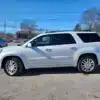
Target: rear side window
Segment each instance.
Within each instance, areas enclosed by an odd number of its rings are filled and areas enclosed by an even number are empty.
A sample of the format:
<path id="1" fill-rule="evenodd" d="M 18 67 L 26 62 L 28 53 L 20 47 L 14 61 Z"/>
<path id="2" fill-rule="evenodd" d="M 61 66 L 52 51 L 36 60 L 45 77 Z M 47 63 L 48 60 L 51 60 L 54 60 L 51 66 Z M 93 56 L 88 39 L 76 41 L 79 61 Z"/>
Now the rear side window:
<path id="1" fill-rule="evenodd" d="M 73 37 L 71 36 L 73 35 L 67 34 L 55 34 L 53 35 L 52 36 L 52 44 L 54 45 L 67 44 L 75 44 L 76 43 Z"/>
<path id="2" fill-rule="evenodd" d="M 96 33 L 81 33 L 83 34 L 79 33 L 78 32 L 78 36 L 82 39 L 81 40 L 86 43 L 93 42 L 100 42 L 100 38 L 98 34 Z"/>

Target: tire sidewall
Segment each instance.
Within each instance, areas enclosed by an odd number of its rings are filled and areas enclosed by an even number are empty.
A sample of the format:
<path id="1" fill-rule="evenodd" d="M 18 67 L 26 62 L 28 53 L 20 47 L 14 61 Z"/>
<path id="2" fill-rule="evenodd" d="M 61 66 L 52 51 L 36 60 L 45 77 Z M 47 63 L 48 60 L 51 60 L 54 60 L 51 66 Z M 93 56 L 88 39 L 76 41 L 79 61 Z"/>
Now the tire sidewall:
<path id="1" fill-rule="evenodd" d="M 22 72 L 23 66 L 21 62 L 18 58 L 12 58 L 8 59 L 5 61 L 4 68 L 5 73 L 10 76 L 17 76 L 21 74 Z M 11 75 L 10 75 L 6 69 L 6 63 L 10 60 L 12 60 L 16 62 L 17 66 L 17 70 L 15 74 Z"/>
<path id="2" fill-rule="evenodd" d="M 78 62 L 78 65 L 77 66 L 79 71 L 85 74 L 88 74 L 96 71 L 97 67 L 97 61 L 94 57 L 90 56 L 84 56 L 80 58 Z M 92 59 L 94 61 L 95 65 L 93 70 L 89 72 L 86 72 L 82 70 L 81 62 L 85 59 L 88 59 L 86 58 Z"/>

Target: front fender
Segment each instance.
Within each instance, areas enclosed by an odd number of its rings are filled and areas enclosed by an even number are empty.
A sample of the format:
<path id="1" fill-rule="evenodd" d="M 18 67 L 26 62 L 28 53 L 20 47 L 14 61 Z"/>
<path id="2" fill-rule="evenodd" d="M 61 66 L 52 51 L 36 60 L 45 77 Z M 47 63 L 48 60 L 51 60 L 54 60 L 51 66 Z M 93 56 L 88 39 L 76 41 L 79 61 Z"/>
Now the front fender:
<path id="1" fill-rule="evenodd" d="M 28 63 L 27 57 L 24 57 L 26 56 L 21 53 L 20 53 L 12 52 L 14 53 L 8 52 L 3 52 L 5 53 L 1 53 L 0 56 L 0 67 L 1 69 L 3 59 L 6 57 L 11 56 L 19 57 L 22 61 L 24 65 L 25 69 L 28 69 L 29 64 Z"/>

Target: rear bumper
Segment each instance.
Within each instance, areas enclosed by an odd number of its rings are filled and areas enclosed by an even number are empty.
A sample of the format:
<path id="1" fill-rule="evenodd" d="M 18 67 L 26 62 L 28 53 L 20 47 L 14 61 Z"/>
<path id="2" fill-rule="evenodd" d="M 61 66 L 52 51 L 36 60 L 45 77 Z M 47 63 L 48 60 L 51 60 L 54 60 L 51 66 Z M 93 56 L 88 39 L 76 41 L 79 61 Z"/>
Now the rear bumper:
<path id="1" fill-rule="evenodd" d="M 100 54 L 97 55 L 98 65 L 100 65 Z"/>
<path id="2" fill-rule="evenodd" d="M 0 71 L 2 68 L 2 58 L 0 56 Z"/>

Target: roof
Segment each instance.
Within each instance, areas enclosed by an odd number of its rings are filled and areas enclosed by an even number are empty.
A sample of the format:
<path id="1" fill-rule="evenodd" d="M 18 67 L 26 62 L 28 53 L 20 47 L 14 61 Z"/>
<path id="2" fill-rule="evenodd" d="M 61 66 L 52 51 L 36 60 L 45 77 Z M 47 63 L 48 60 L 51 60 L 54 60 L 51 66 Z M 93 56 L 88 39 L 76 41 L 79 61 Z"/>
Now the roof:
<path id="1" fill-rule="evenodd" d="M 66 33 L 72 34 L 81 33 L 79 34 L 88 33 L 95 33 L 97 32 L 85 31 L 57 31 L 59 32 L 55 31 L 57 32 L 46 32 L 43 34 L 62 34 L 60 33 L 68 34 Z"/>

